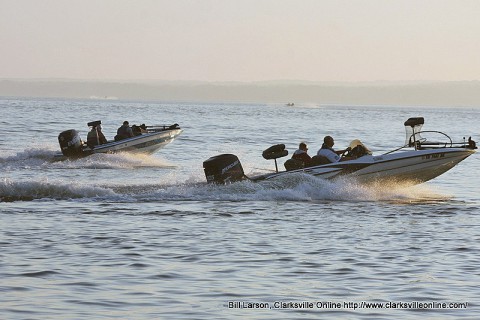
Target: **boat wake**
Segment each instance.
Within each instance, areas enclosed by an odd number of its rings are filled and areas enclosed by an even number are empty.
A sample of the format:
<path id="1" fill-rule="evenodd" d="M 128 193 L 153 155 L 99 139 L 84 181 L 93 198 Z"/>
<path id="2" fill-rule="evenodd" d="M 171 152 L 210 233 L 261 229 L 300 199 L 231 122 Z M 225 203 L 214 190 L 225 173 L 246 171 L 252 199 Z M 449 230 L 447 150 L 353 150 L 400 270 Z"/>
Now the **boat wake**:
<path id="1" fill-rule="evenodd" d="M 144 201 L 192 200 L 225 201 L 289 201 L 312 202 L 335 201 L 350 201 L 354 202 L 363 201 L 367 202 L 384 201 L 399 203 L 426 202 L 437 202 L 450 201 L 453 197 L 445 194 L 429 185 L 422 185 L 412 186 L 407 183 L 394 183 L 390 184 L 384 183 L 376 185 L 364 185 L 353 181 L 341 180 L 328 180 L 317 178 L 307 174 L 300 173 L 281 178 L 267 183 L 259 183 L 244 181 L 226 185 L 218 185 L 201 183 L 151 187 L 143 192 L 137 192 L 136 199 Z"/>
<path id="2" fill-rule="evenodd" d="M 101 200 L 110 199 L 116 195 L 112 190 L 105 188 L 92 186 L 88 186 L 64 181 L 24 181 L 18 182 L 5 178 L 0 181 L 0 202 L 26 201 L 41 200 L 61 200 L 74 199 L 97 198 Z"/>
<path id="3" fill-rule="evenodd" d="M 122 169 L 145 168 L 176 168 L 176 166 L 169 163 L 165 160 L 149 155 L 124 153 L 114 154 L 95 154 L 88 157 L 75 159 L 68 159 L 61 161 L 56 161 L 57 150 L 51 150 L 43 148 L 31 148 L 6 157 L 0 157 L 0 166 L 8 169 L 37 167 L 53 169 Z"/>
<path id="4" fill-rule="evenodd" d="M 115 202 L 119 203 L 140 202 L 191 201 L 280 201 L 317 202 L 333 201 L 362 202 L 420 203 L 430 203 L 451 201 L 453 197 L 445 194 L 429 185 L 410 186 L 397 183 L 390 185 L 384 183 L 376 185 L 363 185 L 352 181 L 342 180 L 333 181 L 316 178 L 310 175 L 299 173 L 282 178 L 270 183 L 257 183 L 245 181 L 224 185 L 207 184 L 199 180 L 176 184 L 171 183 L 146 185 L 142 184 L 106 185 L 74 183 L 62 180 L 58 181 L 45 180 L 33 181 L 13 181 L 7 178 L 0 181 L 0 201 L 64 200 L 78 199 L 96 202 Z"/>
<path id="5" fill-rule="evenodd" d="M 176 166 L 169 163 L 165 160 L 148 155 L 138 154 L 120 153 L 122 154 L 94 154 L 85 158 L 61 161 L 56 162 L 51 165 L 59 169 L 76 169 L 74 168 L 83 169 L 124 169 L 147 168 L 176 168 Z"/>

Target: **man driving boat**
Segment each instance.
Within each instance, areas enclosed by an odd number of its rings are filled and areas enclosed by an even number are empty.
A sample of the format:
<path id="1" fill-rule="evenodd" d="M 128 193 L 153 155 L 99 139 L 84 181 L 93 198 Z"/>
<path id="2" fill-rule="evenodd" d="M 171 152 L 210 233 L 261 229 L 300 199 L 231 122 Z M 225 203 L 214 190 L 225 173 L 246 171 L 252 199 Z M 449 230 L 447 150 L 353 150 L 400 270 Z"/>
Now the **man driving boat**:
<path id="1" fill-rule="evenodd" d="M 341 155 L 345 153 L 346 152 L 351 150 L 350 147 L 346 149 L 337 151 L 336 152 L 333 148 L 334 144 L 334 140 L 333 137 L 329 136 L 325 136 L 324 139 L 324 143 L 323 143 L 321 148 L 317 153 L 318 156 L 322 156 L 327 158 L 331 163 L 333 163 L 341 161 L 352 160 L 356 158 L 351 157 L 347 156 L 343 157 Z"/>

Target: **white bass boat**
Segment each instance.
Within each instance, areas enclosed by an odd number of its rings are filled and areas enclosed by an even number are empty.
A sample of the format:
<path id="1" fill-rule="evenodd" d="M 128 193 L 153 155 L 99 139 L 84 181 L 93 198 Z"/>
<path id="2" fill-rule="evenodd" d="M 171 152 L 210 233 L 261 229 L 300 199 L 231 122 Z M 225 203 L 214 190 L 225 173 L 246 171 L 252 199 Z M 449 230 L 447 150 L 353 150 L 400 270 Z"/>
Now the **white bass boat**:
<path id="1" fill-rule="evenodd" d="M 152 154 L 170 143 L 183 132 L 177 124 L 166 126 L 165 125 L 147 126 L 143 125 L 139 126 L 132 126 L 134 136 L 125 139 L 108 141 L 105 143 L 89 147 L 81 138 L 77 130 L 72 129 L 64 131 L 58 135 L 58 139 L 62 153 L 55 156 L 56 160 L 63 160 L 69 158 L 79 158 L 99 153 L 115 153 L 124 152 L 135 153 Z M 102 121 L 95 121 L 87 124 L 90 128 L 100 125 Z"/>
<path id="2" fill-rule="evenodd" d="M 246 177 L 240 162 L 234 154 L 224 154 L 212 157 L 203 163 L 205 173 L 208 183 L 225 183 L 247 179 L 258 182 L 275 179 L 300 172 L 326 179 L 333 179 L 341 177 L 352 178 L 362 183 L 385 182 L 408 182 L 412 184 L 419 184 L 435 178 L 449 170 L 466 158 L 475 153 L 476 144 L 471 138 L 455 144 L 447 134 L 437 131 L 421 131 L 424 121 L 423 117 L 409 118 L 405 123 L 406 133 L 406 145 L 381 155 L 372 155 L 358 140 L 351 146 L 351 150 L 346 156 L 356 159 L 330 163 L 326 158 L 319 156 L 312 157 L 313 165 L 306 167 L 301 164 L 291 165 L 292 159 L 285 161 L 286 171 L 279 171 L 276 159 L 286 156 L 288 152 L 283 144 L 272 146 L 263 152 L 263 158 L 275 160 L 276 172 L 253 177 Z M 445 141 L 441 142 L 429 140 L 423 136 L 432 134 L 441 136 Z"/>

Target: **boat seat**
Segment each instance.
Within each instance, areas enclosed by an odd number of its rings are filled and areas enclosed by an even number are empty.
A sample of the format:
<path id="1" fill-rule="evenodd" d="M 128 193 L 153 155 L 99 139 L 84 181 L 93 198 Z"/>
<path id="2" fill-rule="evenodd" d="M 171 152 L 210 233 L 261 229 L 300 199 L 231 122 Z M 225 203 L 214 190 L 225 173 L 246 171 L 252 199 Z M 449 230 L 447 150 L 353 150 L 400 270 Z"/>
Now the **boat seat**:
<path id="1" fill-rule="evenodd" d="M 330 164 L 331 162 L 326 157 L 319 155 L 315 155 L 314 157 L 313 155 L 311 162 L 309 166 L 317 166 L 326 164 Z"/>
<path id="2" fill-rule="evenodd" d="M 123 140 L 127 138 L 128 138 L 128 137 L 120 135 L 115 135 L 114 140 L 114 141 L 118 141 Z"/>
<path id="3" fill-rule="evenodd" d="M 295 170 L 299 169 L 303 169 L 305 166 L 304 162 L 300 160 L 294 159 L 288 159 L 284 164 L 285 167 L 287 171 Z"/>

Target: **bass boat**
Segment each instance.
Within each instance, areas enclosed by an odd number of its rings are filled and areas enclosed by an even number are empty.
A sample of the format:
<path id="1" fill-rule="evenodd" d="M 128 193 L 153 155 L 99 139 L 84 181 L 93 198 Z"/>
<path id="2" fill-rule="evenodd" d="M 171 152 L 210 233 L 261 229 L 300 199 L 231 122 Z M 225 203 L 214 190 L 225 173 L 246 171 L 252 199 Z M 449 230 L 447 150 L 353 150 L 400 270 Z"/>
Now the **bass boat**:
<path id="1" fill-rule="evenodd" d="M 285 162 L 286 171 L 279 171 L 276 159 L 286 156 L 288 152 L 283 144 L 272 146 L 263 152 L 263 158 L 275 160 L 275 172 L 253 177 L 247 177 L 244 173 L 241 163 L 234 154 L 223 154 L 209 158 L 203 164 L 207 182 L 212 183 L 227 183 L 246 179 L 257 182 L 273 180 L 296 173 L 303 173 L 326 179 L 334 179 L 342 177 L 353 178 L 360 183 L 389 182 L 408 182 L 412 184 L 419 184 L 435 178 L 449 170 L 466 158 L 475 153 L 476 143 L 470 138 L 461 142 L 452 142 L 451 138 L 443 132 L 435 131 L 421 131 L 424 121 L 423 117 L 410 118 L 404 123 L 406 131 L 406 142 L 404 146 L 380 155 L 374 155 L 358 140 L 354 140 L 345 156 L 354 160 L 349 160 L 330 163 L 326 158 L 319 156 L 314 156 L 312 165 L 306 167 L 301 163 L 291 163 L 296 161 L 291 158 Z M 442 136 L 442 141 L 430 140 L 424 136 Z"/>
<path id="2" fill-rule="evenodd" d="M 81 138 L 77 130 L 72 129 L 64 131 L 58 135 L 58 139 L 62 153 L 55 156 L 55 160 L 63 160 L 69 158 L 79 158 L 99 153 L 115 153 L 124 152 L 135 153 L 152 154 L 173 141 L 178 136 L 183 132 L 177 123 L 169 126 L 165 125 L 145 126 L 144 124 L 140 126 L 131 126 L 135 136 L 119 140 L 117 139 L 101 144 L 97 144 L 93 146 L 88 146 Z M 101 120 L 87 123 L 89 127 L 95 128 L 101 124 Z"/>

